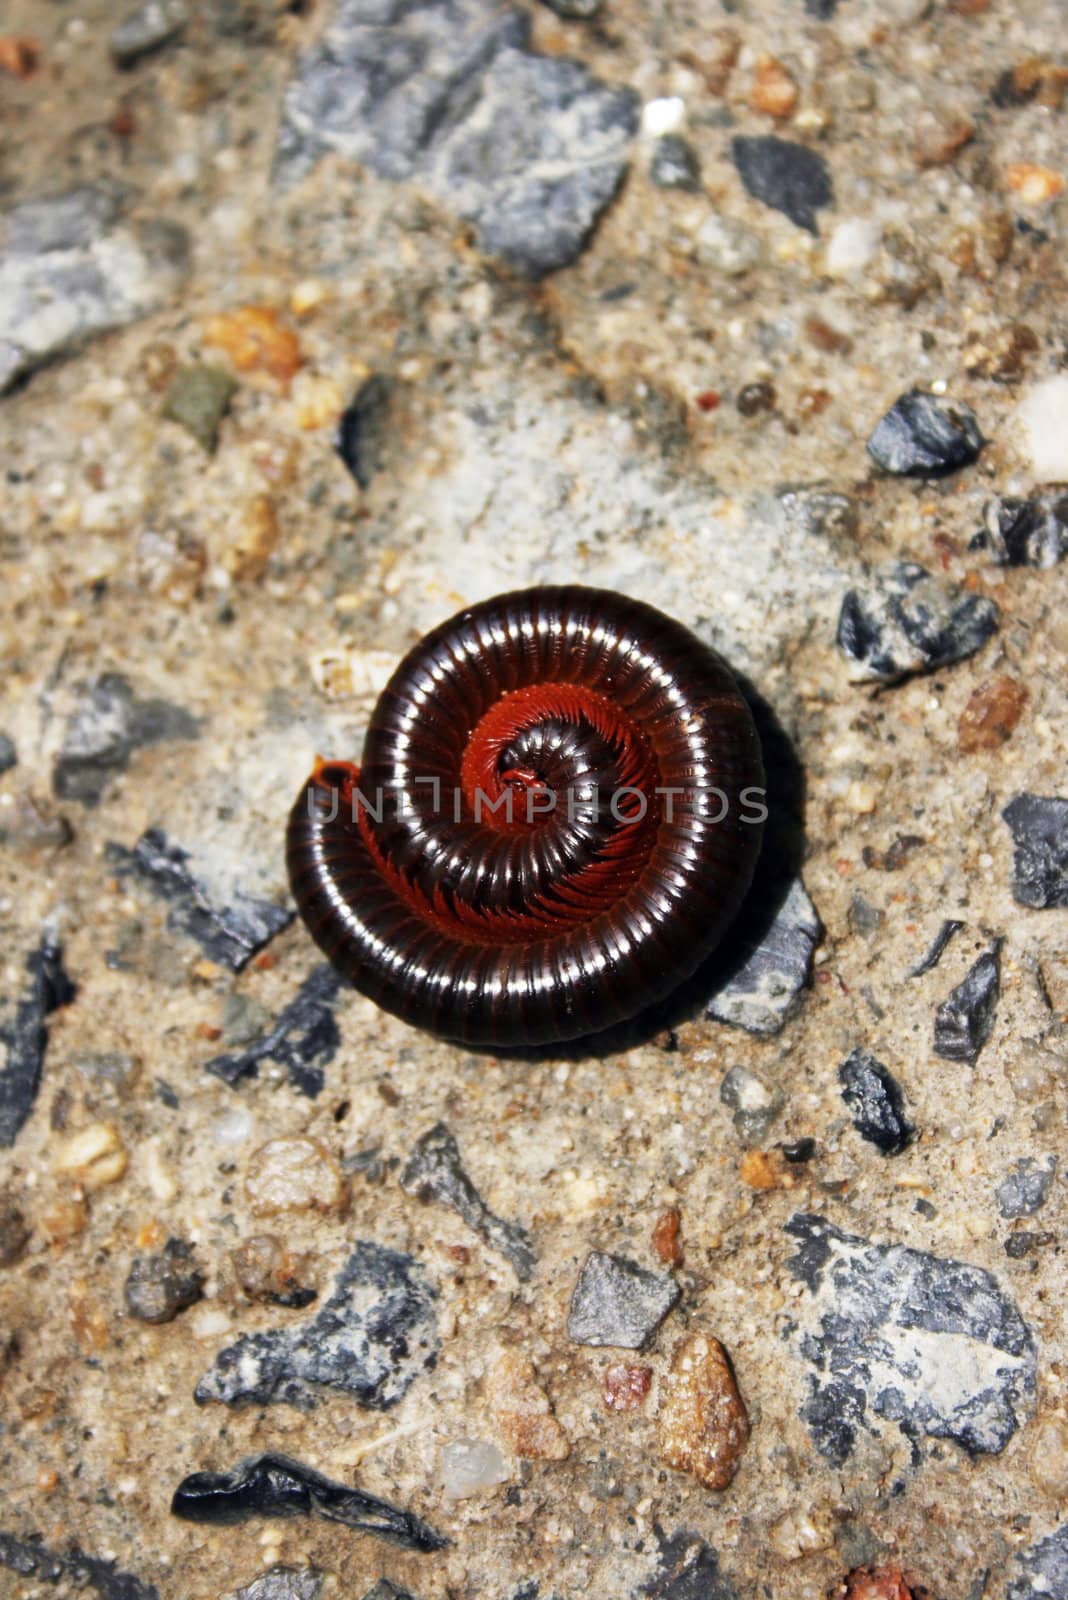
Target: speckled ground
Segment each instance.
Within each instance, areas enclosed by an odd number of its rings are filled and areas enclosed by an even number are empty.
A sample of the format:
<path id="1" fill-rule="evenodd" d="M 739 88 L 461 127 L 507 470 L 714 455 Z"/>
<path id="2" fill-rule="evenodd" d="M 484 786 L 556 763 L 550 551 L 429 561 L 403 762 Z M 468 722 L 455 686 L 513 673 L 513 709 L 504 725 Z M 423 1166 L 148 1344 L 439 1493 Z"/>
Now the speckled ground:
<path id="1" fill-rule="evenodd" d="M 1066 286 L 1068 123 L 1054 87 L 999 107 L 990 93 L 1003 72 L 1032 57 L 1064 67 L 1061 5 L 844 1 L 823 21 L 794 0 L 659 6 L 611 0 L 587 23 L 531 5 L 532 47 L 650 99 L 679 97 L 703 178 L 698 193 L 655 188 L 647 134 L 629 140 L 627 178 L 576 263 L 533 283 L 479 252 L 479 234 L 418 176 L 397 183 L 333 154 L 285 192 L 269 183 L 282 90 L 329 11 L 203 0 L 179 40 L 119 73 L 106 43 L 124 5 L 8 0 L 1 31 L 38 41 L 39 68 L 22 79 L 0 67 L 0 192 L 5 204 L 107 178 L 129 185 L 128 216 L 179 223 L 192 239 L 191 274 L 159 310 L 40 370 L 0 400 L 0 724 L 18 759 L 0 778 L 0 929 L 9 1032 L 44 928 L 52 929 L 77 996 L 50 1015 L 42 1081 L 31 1113 L 0 1160 L 10 1264 L 0 1267 L 0 1534 L 117 1564 L 91 1578 L 105 1597 L 216 1600 L 277 1563 L 323 1571 L 322 1595 L 362 1599 L 383 1576 L 420 1599 L 821 1597 L 872 1560 L 949 1600 L 1068 1594 L 1068 1553 L 1038 1556 L 1068 1508 L 1063 1178 L 1060 1166 L 1035 1219 L 1008 1220 L 994 1193 L 1020 1159 L 1064 1161 L 1068 1040 L 1068 910 L 1017 904 L 1004 806 L 1017 793 L 1065 794 L 1067 568 L 997 567 L 970 545 L 988 499 L 1036 489 L 1020 402 L 1068 361 Z M 825 928 L 811 983 L 779 1034 L 762 1038 L 688 1012 L 671 1032 L 601 1058 L 493 1059 L 434 1042 L 344 992 L 318 1096 L 301 1093 L 276 1055 L 233 1088 L 204 1065 L 268 1028 L 319 962 L 297 921 L 241 963 L 207 955 L 123 856 L 152 828 L 183 849 L 214 906 L 284 907 L 283 820 L 315 752 L 356 758 L 369 710 L 394 661 L 429 627 L 466 603 L 522 583 L 575 580 L 642 595 L 720 647 L 775 712 L 804 781 L 804 883 Z M 359 1238 L 412 1254 L 437 1290 L 438 1357 L 384 1413 L 329 1391 L 316 1407 L 195 1405 L 192 1392 L 224 1345 L 316 1314 L 249 1301 L 230 1252 L 264 1230 L 277 1234 L 322 1302 Z M 904 1256 L 868 1254 L 859 1285 L 818 1286 L 797 1267 L 796 1214 L 821 1216 L 846 1235 L 976 1268 L 963 1311 L 941 1279 L 910 1323 L 909 1381 L 851 1370 L 869 1406 L 841 1460 L 812 1419 L 813 1374 L 836 1348 L 824 1316 Z M 854 683 L 834 636 L 844 592 L 896 557 L 998 604 L 1000 629 L 973 657 L 888 688 Z M 439 1554 L 411 1554 L 320 1520 L 203 1528 L 168 1515 L 181 1477 L 275 1449 L 416 1512 L 453 1542 Z M 646 1356 L 652 1390 L 632 1413 L 606 1409 L 602 1378 L 620 1352 L 572 1343 L 566 1313 L 582 1261 L 595 1248 L 662 1270 L 652 1230 L 669 1208 L 681 1213 L 681 1296 Z M 673 1352 L 688 1331 L 711 1332 L 728 1350 L 753 1430 L 730 1488 L 718 1493 L 663 1464 L 656 1410 Z M 971 404 L 988 442 L 977 463 L 940 482 L 882 475 L 863 444 L 891 402 L 916 385 Z M 537 1264 L 527 1282 L 452 1213 L 399 1181 L 416 1138 L 441 1120 L 492 1211 L 529 1229 Z M 812 235 L 745 193 L 729 154 L 732 134 L 779 134 L 823 153 L 835 190 Z M 247 1181 L 265 1141 L 301 1135 L 350 1162 L 338 1192 L 263 1220 Z M 1000 939 L 1001 987 L 992 1034 L 972 1065 L 933 1053 L 934 1013 L 992 939 Z M 836 1071 L 856 1046 L 871 1051 L 900 1083 L 916 1139 L 889 1158 L 854 1130 Z M 174 1237 L 194 1245 L 205 1297 L 157 1327 L 129 1315 L 123 1288 L 133 1260 Z M 566 1441 L 566 1459 L 523 1459 L 488 1381 L 505 1351 L 530 1360 Z M 176 373 L 202 359 L 238 379 L 214 454 L 162 413 Z M 391 382 L 371 485 L 359 489 L 332 448 L 337 416 L 372 372 Z M 276 366 L 236 369 L 213 318 L 251 304 L 275 313 Z M 965 1450 L 938 1417 L 989 1386 L 1016 1388 L 997 1446 Z M 508 1477 L 458 1501 L 442 1493 L 442 1449 L 467 1437 L 498 1446 Z M 1009 737 L 961 741 L 961 712 L 995 674 L 1025 687 Z M 753 1147 L 719 1094 L 729 1068 L 756 1073 L 784 1102 Z M 111 673 L 146 707 L 118 755 L 86 687 Z M 762 50 L 786 66 L 798 89 L 792 119 L 776 121 L 749 102 Z M 0 1570 L 0 1595 L 45 1596 L 80 1580 L 16 1557 Z M 60 779 L 79 718 L 107 749 L 88 794 Z M 946 917 L 965 925 L 932 972 L 906 979 Z M 808 516 L 782 490 L 801 483 L 844 497 Z M 1024 1334 L 984 1335 L 994 1303 Z M 84 1129 L 99 1143 L 88 1175 L 73 1143 Z M 891 1394 L 914 1381 L 932 1420 Z M 1035 1380 L 1003 1378 L 998 1350 Z M 813 1138 L 810 1160 L 781 1153 Z"/>

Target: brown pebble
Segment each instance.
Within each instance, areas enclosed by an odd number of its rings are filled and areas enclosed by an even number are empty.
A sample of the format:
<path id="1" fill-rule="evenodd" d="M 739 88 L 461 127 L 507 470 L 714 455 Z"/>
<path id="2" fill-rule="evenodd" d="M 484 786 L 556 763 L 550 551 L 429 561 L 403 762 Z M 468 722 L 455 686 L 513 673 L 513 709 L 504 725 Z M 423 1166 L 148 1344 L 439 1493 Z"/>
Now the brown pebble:
<path id="1" fill-rule="evenodd" d="M 85 1231 L 89 1218 L 88 1208 L 83 1194 L 78 1191 L 59 1199 L 40 1215 L 41 1226 L 50 1244 L 60 1246 Z"/>
<path id="2" fill-rule="evenodd" d="M 733 1479 L 750 1434 L 748 1416 L 723 1346 L 711 1336 L 700 1332 L 691 1334 L 675 1350 L 669 1375 L 665 1380 L 659 1422 L 661 1457 L 668 1466 L 692 1473 L 705 1487 L 723 1491 Z"/>
<path id="3" fill-rule="evenodd" d="M 31 1236 L 30 1229 L 22 1212 L 10 1194 L 4 1193 L 0 1195 L 0 1267 L 7 1267 L 13 1265 L 20 1259 Z"/>
<path id="4" fill-rule="evenodd" d="M 107 1322 L 99 1304 L 90 1291 L 85 1278 L 79 1278 L 72 1283 L 69 1290 L 69 1305 L 74 1335 L 81 1350 L 88 1355 L 98 1354 L 107 1348 L 110 1336 Z"/>
<path id="5" fill-rule="evenodd" d="M 994 92 L 995 103 L 1003 107 L 1024 105 L 1034 101 L 1053 110 L 1059 110 L 1063 103 L 1068 80 L 1068 69 L 1058 66 L 1045 57 L 1030 57 L 1016 64 L 1000 76 Z"/>
<path id="6" fill-rule="evenodd" d="M 41 51 L 39 44 L 32 38 L 24 36 L 5 35 L 0 37 L 0 69 L 17 78 L 26 79 L 32 76 L 40 65 Z"/>
<path id="7" fill-rule="evenodd" d="M 751 1150 L 744 1154 L 739 1166 L 739 1174 L 742 1180 L 748 1187 L 758 1190 L 771 1190 L 781 1186 L 786 1187 L 791 1186 L 783 1182 L 783 1174 L 779 1166 L 771 1156 L 759 1150 Z"/>
<path id="8" fill-rule="evenodd" d="M 853 341 L 851 337 L 835 328 L 818 315 L 812 314 L 805 318 L 804 325 L 805 335 L 816 348 L 827 353 L 838 354 L 849 354 L 853 348 Z"/>
<path id="9" fill-rule="evenodd" d="M 966 144 L 975 137 L 975 124 L 963 114 L 953 112 L 941 113 L 928 110 L 920 113 L 916 120 L 913 156 L 916 165 L 922 169 L 949 164 Z"/>
<path id="10" fill-rule="evenodd" d="M 913 1592 L 906 1582 L 900 1570 L 895 1567 L 871 1568 L 856 1568 L 847 1575 L 844 1600 L 913 1600 Z"/>
<path id="11" fill-rule="evenodd" d="M 727 27 L 714 27 L 703 32 L 701 48 L 685 58 L 686 64 L 692 67 L 702 75 L 707 91 L 714 96 L 722 96 L 726 90 L 732 70 L 740 52 L 740 37 L 735 31 Z"/>
<path id="12" fill-rule="evenodd" d="M 204 345 L 223 348 L 236 370 L 244 373 L 261 371 L 267 373 L 286 389 L 304 360 L 296 333 L 282 325 L 274 308 L 260 305 L 250 305 L 210 317 L 204 326 L 203 339 Z"/>
<path id="13" fill-rule="evenodd" d="M 256 582 L 262 577 L 279 540 L 280 528 L 273 500 L 266 494 L 256 494 L 244 507 L 237 526 L 236 535 L 225 556 L 226 569 L 235 582 Z"/>
<path id="14" fill-rule="evenodd" d="M 1029 1460 L 1031 1477 L 1037 1488 L 1059 1501 L 1068 1495 L 1068 1421 L 1056 1415 L 1046 1415 L 1035 1421 L 1030 1432 L 1030 1451 Z"/>
<path id="15" fill-rule="evenodd" d="M 652 1367 L 619 1363 L 606 1368 L 603 1380 L 603 1396 L 606 1409 L 617 1412 L 631 1412 L 640 1408 L 648 1395 L 652 1379 Z"/>
<path id="16" fill-rule="evenodd" d="M 984 681 L 974 690 L 960 716 L 958 724 L 958 749 L 964 754 L 996 749 L 1007 741 L 1018 723 L 1029 698 L 1027 688 L 1018 680 L 999 674 Z"/>
<path id="17" fill-rule="evenodd" d="M 1065 179 L 1058 171 L 1036 164 L 1027 162 L 1009 163 L 1005 170 L 1006 181 L 1010 189 L 1017 193 L 1025 203 L 1042 204 L 1060 195 L 1065 187 Z"/>
<path id="18" fill-rule="evenodd" d="M 667 1265 L 676 1266 L 682 1262 L 682 1253 L 680 1235 L 680 1214 L 677 1208 L 670 1208 L 659 1217 L 653 1229 L 652 1242 L 659 1259 Z"/>
<path id="19" fill-rule="evenodd" d="M 779 119 L 789 118 L 796 109 L 799 93 L 796 81 L 782 62 L 769 54 L 761 54 L 758 59 L 754 78 L 749 95 L 749 104 L 752 109 Z"/>
<path id="20" fill-rule="evenodd" d="M 553 1413 L 549 1399 L 537 1383 L 533 1363 L 517 1352 L 507 1349 L 497 1360 L 486 1381 L 486 1397 L 499 1432 L 515 1455 L 532 1460 L 560 1461 L 568 1456 L 571 1444 Z"/>
<path id="21" fill-rule="evenodd" d="M 310 1274 L 308 1257 L 292 1254 L 279 1237 L 273 1234 L 264 1233 L 251 1236 L 232 1251 L 230 1257 L 239 1286 L 248 1299 L 286 1305 L 306 1304 L 315 1294 L 306 1287 Z"/>

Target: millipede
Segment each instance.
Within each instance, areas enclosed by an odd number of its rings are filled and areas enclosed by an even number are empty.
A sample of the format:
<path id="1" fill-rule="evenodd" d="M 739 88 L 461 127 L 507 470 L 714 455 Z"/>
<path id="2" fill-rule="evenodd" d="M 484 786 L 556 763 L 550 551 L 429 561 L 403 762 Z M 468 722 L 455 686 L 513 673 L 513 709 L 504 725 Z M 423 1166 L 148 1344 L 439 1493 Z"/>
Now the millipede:
<path id="1" fill-rule="evenodd" d="M 286 832 L 289 880 L 301 915 L 317 944 L 348 981 L 388 1012 L 448 1040 L 497 1049 L 581 1039 L 633 1018 L 674 991 L 721 942 L 751 884 L 762 840 L 764 781 L 760 744 L 749 708 L 724 660 L 685 627 L 644 602 L 605 590 L 573 585 L 529 588 L 475 604 L 434 629 L 402 660 L 374 707 L 360 763 L 320 759 L 295 800 Z"/>

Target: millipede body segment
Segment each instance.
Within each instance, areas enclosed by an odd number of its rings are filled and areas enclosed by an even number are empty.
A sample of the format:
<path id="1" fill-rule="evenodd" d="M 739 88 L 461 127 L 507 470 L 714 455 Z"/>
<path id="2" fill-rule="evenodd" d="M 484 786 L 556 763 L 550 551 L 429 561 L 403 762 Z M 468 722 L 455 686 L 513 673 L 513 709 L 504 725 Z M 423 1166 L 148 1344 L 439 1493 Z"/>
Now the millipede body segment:
<path id="1" fill-rule="evenodd" d="M 679 986 L 719 942 L 750 885 L 761 843 L 764 793 L 760 746 L 750 712 L 723 660 L 681 625 L 642 602 L 600 589 L 568 586 L 519 590 L 473 606 L 435 629 L 402 661 L 377 703 L 367 734 L 362 766 L 321 760 L 299 793 L 288 824 L 286 861 L 297 905 L 314 939 L 350 982 L 388 1011 L 447 1039 L 497 1047 L 550 1043 L 589 1035 L 632 1017 Z"/>

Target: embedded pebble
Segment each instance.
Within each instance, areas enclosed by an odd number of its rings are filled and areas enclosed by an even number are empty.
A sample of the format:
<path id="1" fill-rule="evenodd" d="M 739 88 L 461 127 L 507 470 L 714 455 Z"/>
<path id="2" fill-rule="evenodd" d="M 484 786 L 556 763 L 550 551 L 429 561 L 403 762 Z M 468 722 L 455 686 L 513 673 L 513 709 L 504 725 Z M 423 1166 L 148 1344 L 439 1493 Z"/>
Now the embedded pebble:
<path id="1" fill-rule="evenodd" d="M 706 1005 L 707 1015 L 763 1038 L 779 1033 L 800 1007 L 803 992 L 810 981 L 814 954 L 823 934 L 821 922 L 800 878 L 796 878 L 773 895 L 769 893 L 759 909 L 763 911 L 781 895 L 771 923 L 756 928 L 743 917 L 735 929 L 728 976 L 720 979 Z"/>
<path id="2" fill-rule="evenodd" d="M 865 588 L 848 590 L 843 600 L 837 628 L 837 645 L 851 664 L 849 676 L 851 682 L 893 682 L 920 672 L 931 672 L 972 655 L 996 633 L 1000 614 L 993 600 L 948 586 L 915 562 L 895 561 L 874 572 Z"/>
<path id="3" fill-rule="evenodd" d="M 189 10 L 184 0 L 147 0 L 112 30 L 108 41 L 112 57 L 119 68 L 130 68 L 144 57 L 163 47 L 181 35 L 189 21 Z"/>
<path id="4" fill-rule="evenodd" d="M 75 1181 L 88 1193 L 120 1180 L 127 1168 L 128 1157 L 118 1129 L 113 1123 L 95 1121 L 60 1142 L 54 1148 L 52 1162 L 54 1171 Z"/>
<path id="5" fill-rule="evenodd" d="M 1012 889 L 1014 899 L 1020 904 L 1037 910 L 1068 906 L 1068 798 L 1023 793 L 1015 796 L 1001 813 L 1011 832 L 1014 846 Z"/>
<path id="6" fill-rule="evenodd" d="M 910 1439 L 950 1438 L 971 1454 L 1001 1452 L 1029 1412 L 1035 1397 L 1037 1351 L 1034 1336 L 1010 1298 L 985 1269 L 897 1244 L 878 1244 L 842 1230 L 818 1215 L 794 1214 L 785 1229 L 800 1245 L 787 1265 L 806 1293 L 800 1301 L 794 1341 L 800 1357 L 810 1365 L 809 1392 L 800 1412 L 821 1455 L 838 1467 L 852 1455 L 862 1431 L 879 1432 L 876 1417 L 898 1424 Z M 954 1308 L 947 1324 L 946 1306 Z"/>
<path id="7" fill-rule="evenodd" d="M 842 1096 L 857 1132 L 887 1156 L 898 1154 L 913 1140 L 914 1130 L 906 1116 L 901 1088 L 887 1068 L 865 1049 L 856 1046 L 840 1066 L 838 1073 Z"/>
<path id="8" fill-rule="evenodd" d="M 646 1366 L 617 1363 L 608 1367 L 604 1373 L 602 1387 L 604 1404 L 607 1410 L 618 1412 L 630 1412 L 640 1409 L 650 1390 L 653 1374 L 652 1368 Z"/>
<path id="9" fill-rule="evenodd" d="M 758 1145 L 763 1143 L 769 1129 L 785 1104 L 785 1097 L 780 1089 L 771 1090 L 761 1077 L 747 1068 L 735 1065 L 725 1074 L 720 1086 L 720 1101 L 733 1111 L 733 1125 L 744 1145 Z"/>
<path id="10" fill-rule="evenodd" d="M 31 1236 L 31 1230 L 20 1207 L 9 1193 L 0 1191 L 0 1267 L 12 1266 L 20 1259 Z"/>
<path id="11" fill-rule="evenodd" d="M 983 525 L 968 547 L 988 551 L 991 560 L 999 565 L 1045 569 L 1053 568 L 1068 555 L 1068 494 L 1054 490 L 1047 494 L 1037 494 L 1025 499 L 1014 497 L 997 498 L 988 502 L 983 511 Z"/>
<path id="12" fill-rule="evenodd" d="M 509 1449 L 516 1455 L 529 1460 L 561 1461 L 570 1454 L 570 1441 L 553 1413 L 550 1400 L 538 1383 L 533 1365 L 529 1359 L 510 1348 L 501 1354 L 491 1369 L 485 1384 L 486 1399 L 495 1423 Z"/>
<path id="13" fill-rule="evenodd" d="M 730 278 L 739 277 L 759 266 L 764 258 L 764 246 L 759 237 L 742 223 L 713 212 L 702 224 L 695 238 L 695 247 L 698 261 Z"/>
<path id="14" fill-rule="evenodd" d="M 476 1439 L 464 1438 L 443 1446 L 441 1454 L 441 1476 L 443 1492 L 447 1499 L 465 1499 L 481 1494 L 508 1480 L 511 1475 L 500 1451 L 493 1443 Z"/>
<path id="15" fill-rule="evenodd" d="M 651 182 L 659 188 L 698 192 L 701 188 L 701 176 L 699 160 L 692 147 L 682 138 L 674 134 L 668 134 L 658 139 L 654 148 L 649 169 Z"/>
<path id="16" fill-rule="evenodd" d="M 1052 1532 L 1037 1540 L 1024 1550 L 1015 1554 L 1013 1565 L 1022 1569 L 1022 1575 L 1011 1583 L 1005 1594 L 1005 1600 L 1068 1600 L 1068 1522 L 1064 1522 Z"/>
<path id="17" fill-rule="evenodd" d="M 833 203 L 834 197 L 830 169 L 824 157 L 807 146 L 769 135 L 765 136 L 735 136 L 731 142 L 732 159 L 745 188 L 753 198 L 782 213 L 798 226 L 814 234 L 818 232 L 816 212 Z"/>
<path id="18" fill-rule="evenodd" d="M 1032 1480 L 1042 1492 L 1056 1498 L 1068 1495 L 1068 1421 L 1063 1416 L 1048 1414 L 1037 1419 L 1032 1425 L 1029 1438 L 1029 1469 Z"/>
<path id="19" fill-rule="evenodd" d="M 319 1600 L 326 1574 L 312 1567 L 299 1569 L 276 1564 L 250 1584 L 234 1592 L 227 1600 Z"/>
<path id="20" fill-rule="evenodd" d="M 658 1421 L 661 1460 L 673 1468 L 692 1473 L 703 1486 L 721 1492 L 732 1482 L 749 1437 L 749 1418 L 724 1349 L 717 1339 L 698 1331 L 681 1342 L 674 1351 L 669 1373 L 664 1382 Z"/>
<path id="21" fill-rule="evenodd" d="M 1057 1159 L 1051 1155 L 1044 1164 L 1032 1157 L 1023 1157 L 1016 1162 L 1015 1166 L 995 1188 L 995 1197 L 999 1213 L 1005 1219 L 1014 1219 L 1035 1214 L 1046 1203 L 1052 1187 L 1057 1167 Z"/>
<path id="22" fill-rule="evenodd" d="M 877 425 L 867 442 L 868 453 L 883 470 L 892 474 L 939 478 L 976 461 L 985 442 L 974 412 L 965 404 L 919 390 L 913 390 L 898 399 Z"/>
<path id="23" fill-rule="evenodd" d="M 25 959 L 27 982 L 21 996 L 0 996 L 0 1148 L 13 1146 L 34 1105 L 39 1088 L 49 1037 L 48 1018 L 53 1012 L 75 1000 L 76 988 L 64 968 L 62 947 L 52 931 L 46 928 L 36 948 Z"/>
<path id="24" fill-rule="evenodd" d="M 418 1517 L 360 1489 L 336 1482 L 298 1460 L 273 1451 L 245 1459 L 229 1472 L 196 1472 L 185 1477 L 172 1494 L 171 1515 L 200 1524 L 230 1526 L 261 1517 L 286 1517 L 315 1515 L 413 1550 L 428 1552 L 441 1549 L 449 1542 Z"/>
<path id="25" fill-rule="evenodd" d="M 135 751 L 164 742 L 194 740 L 200 737 L 201 723 L 187 711 L 160 698 L 138 699 L 129 681 L 119 673 L 106 673 L 79 687 L 78 699 L 67 721 L 62 745 L 53 765 L 52 784 L 56 797 L 92 807 L 98 804 L 116 775 L 127 770 Z"/>
<path id="26" fill-rule="evenodd" d="M 870 219 L 854 218 L 842 221 L 834 228 L 827 245 L 824 261 L 828 276 L 839 279 L 847 279 L 862 274 L 871 262 L 878 248 L 881 234 L 880 226 Z"/>
<path id="27" fill-rule="evenodd" d="M 992 1033 L 1000 987 L 1000 948 L 996 945 L 979 957 L 961 982 L 937 1008 L 934 1027 L 934 1052 L 946 1059 L 974 1063 Z"/>
<path id="28" fill-rule="evenodd" d="M 203 1293 L 203 1274 L 195 1264 L 192 1247 L 184 1241 L 171 1237 L 159 1254 L 135 1257 L 124 1286 L 124 1299 L 130 1315 L 150 1324 L 169 1323 L 183 1310 L 201 1300 Z"/>
<path id="29" fill-rule="evenodd" d="M 228 413 L 238 385 L 235 379 L 221 368 L 205 364 L 192 364 L 178 369 L 166 394 L 162 415 L 185 429 L 208 455 L 214 454 L 218 446 L 222 422 Z"/>
<path id="30" fill-rule="evenodd" d="M 293 1309 L 303 1308 L 316 1299 L 317 1291 L 305 1282 L 311 1268 L 308 1259 L 291 1253 L 277 1235 L 259 1232 L 245 1240 L 229 1254 L 240 1289 L 250 1300 L 259 1300 Z"/>
<path id="31" fill-rule="evenodd" d="M 347 1207 L 348 1197 L 344 1176 L 337 1158 L 318 1140 L 306 1137 L 281 1137 L 266 1142 L 250 1154 L 245 1170 L 244 1189 L 252 1212 L 258 1216 L 269 1216 L 289 1211 L 341 1212 Z"/>
<path id="32" fill-rule="evenodd" d="M 806 1556 L 833 1547 L 833 1527 L 829 1518 L 816 1512 L 811 1507 L 793 1506 L 777 1518 L 768 1529 L 768 1542 L 776 1554 L 784 1561 L 791 1562 L 800 1560 Z"/>
<path id="33" fill-rule="evenodd" d="M 0 776 L 17 766 L 17 754 L 14 742 L 8 735 L 0 733 Z"/>
<path id="34" fill-rule="evenodd" d="M 95 336 L 132 323 L 165 305 L 183 284 L 189 272 L 190 241 L 182 227 L 160 217 L 126 225 L 122 217 L 129 191 L 116 183 L 86 184 L 61 194 L 27 200 L 0 217 L 0 395 L 47 361 L 69 354 Z"/>
<path id="35" fill-rule="evenodd" d="M 1004 674 L 997 674 L 981 683 L 973 692 L 961 713 L 958 723 L 957 743 L 962 755 L 999 748 L 1010 738 L 1025 709 L 1029 696 L 1024 684 Z"/>
<path id="36" fill-rule="evenodd" d="M 508 1259 L 521 1282 L 528 1281 L 534 1271 L 536 1260 L 527 1231 L 517 1224 L 505 1222 L 490 1210 L 462 1166 L 458 1144 L 445 1124 L 437 1123 L 418 1139 L 401 1176 L 401 1188 L 425 1201 L 434 1200 L 453 1209 L 472 1230 Z"/>
<path id="37" fill-rule="evenodd" d="M 1061 374 L 1046 379 L 1027 390 L 1021 398 L 1017 410 L 1025 444 L 1035 476 L 1040 483 L 1068 483 L 1068 375 Z"/>
<path id="38" fill-rule="evenodd" d="M 595 1250 L 587 1256 L 573 1291 L 567 1323 L 568 1336 L 573 1342 L 584 1345 L 642 1349 L 651 1341 L 658 1328 L 679 1299 L 680 1290 L 670 1275 L 650 1271 L 623 1257 Z"/>
<path id="39" fill-rule="evenodd" d="M 421 1373 L 434 1364 L 439 1346 L 435 1305 L 436 1295 L 421 1265 L 410 1256 L 364 1239 L 357 1243 L 332 1292 L 315 1317 L 297 1325 L 249 1333 L 220 1353 L 193 1393 L 199 1405 L 215 1400 L 234 1406 L 283 1402 L 307 1410 L 313 1408 L 330 1388 L 352 1394 L 360 1405 L 382 1410 L 396 1403 Z"/>
<path id="40" fill-rule="evenodd" d="M 374 476 L 382 467 L 387 436 L 391 385 L 382 374 L 374 374 L 363 382 L 352 400 L 341 414 L 335 437 L 335 450 L 361 489 L 368 490 Z"/>

